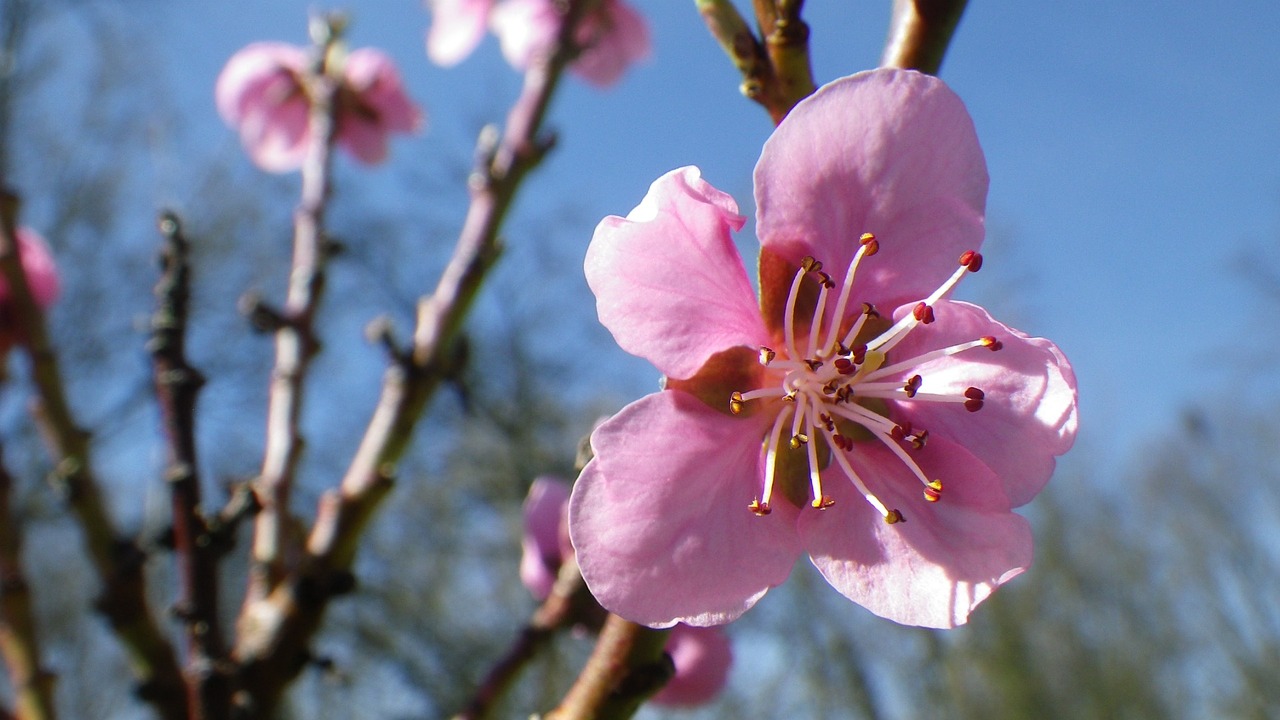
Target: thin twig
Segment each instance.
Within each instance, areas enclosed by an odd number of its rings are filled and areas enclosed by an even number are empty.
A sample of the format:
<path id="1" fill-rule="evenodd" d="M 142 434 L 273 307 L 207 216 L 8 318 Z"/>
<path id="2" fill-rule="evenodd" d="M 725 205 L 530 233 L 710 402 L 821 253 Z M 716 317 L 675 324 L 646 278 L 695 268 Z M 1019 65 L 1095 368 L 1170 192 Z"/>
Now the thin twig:
<path id="1" fill-rule="evenodd" d="M 135 674 L 139 681 L 138 696 L 153 705 L 163 718 L 184 718 L 186 714 L 184 687 L 174 649 L 160 629 L 149 608 L 144 589 L 143 566 L 144 554 L 135 541 L 120 534 L 108 513 L 90 462 L 90 435 L 78 426 L 67 402 L 56 357 L 46 330 L 43 313 L 35 302 L 21 265 L 15 229 L 19 202 L 16 195 L 0 187 L 0 270 L 10 290 L 10 300 L 31 360 L 31 374 L 37 395 L 32 412 L 56 465 L 50 481 L 63 493 L 83 532 L 83 546 L 103 586 L 96 604 L 126 649 Z"/>
<path id="2" fill-rule="evenodd" d="M 894 0 L 889 32 L 881 62 L 881 66 L 914 69 L 934 75 L 938 73 L 950 42 L 966 6 L 968 0 Z"/>
<path id="3" fill-rule="evenodd" d="M 574 0 L 568 4 L 564 24 L 553 54 L 526 72 L 522 91 L 509 115 L 500 140 L 492 129 L 482 134 L 477 167 L 470 180 L 471 203 L 453 255 L 433 293 L 420 303 L 412 350 L 401 352 L 386 372 L 379 401 L 358 450 L 338 489 L 327 492 L 322 498 L 301 565 L 266 598 L 245 604 L 234 656 L 240 663 L 246 711 L 267 716 L 275 706 L 285 685 L 302 670 L 308 655 L 307 649 L 330 599 L 354 588 L 350 569 L 362 531 L 392 487 L 396 465 L 406 450 L 424 408 L 451 368 L 450 350 L 473 299 L 499 254 L 498 231 L 524 176 L 549 152 L 552 142 L 538 137 L 546 110 L 568 60 L 577 52 L 572 34 L 584 12 L 599 0 Z"/>
<path id="4" fill-rule="evenodd" d="M 230 718 L 231 678 L 218 609 L 218 552 L 201 509 L 201 490 L 197 470 L 195 436 L 195 405 L 204 377 L 186 361 L 185 338 L 190 290 L 189 247 L 176 216 L 167 212 L 161 215 L 158 226 L 167 243 L 162 256 L 162 275 L 156 287 L 157 308 L 152 320 L 152 337 L 148 347 L 153 359 L 156 392 L 167 444 L 167 468 L 165 474 L 171 492 L 174 546 L 182 591 L 174 612 L 184 625 L 188 643 L 185 673 L 190 720 L 214 720 Z"/>
<path id="5" fill-rule="evenodd" d="M 306 378 L 311 362 L 319 348 L 313 324 L 324 291 L 328 250 L 323 224 L 330 187 L 331 156 L 336 134 L 336 103 L 339 79 L 328 61 L 340 30 L 330 18 L 318 18 L 312 21 L 313 61 L 306 81 L 310 108 L 308 134 L 309 143 L 301 172 L 302 184 L 300 202 L 294 213 L 293 257 L 286 300 L 281 315 L 283 321 L 275 329 L 276 358 L 269 390 L 264 461 L 256 486 L 262 510 L 256 517 L 253 544 L 253 571 L 246 601 L 251 603 L 267 596 L 284 577 L 290 525 L 289 499 L 304 444 L 299 425 Z"/>
<path id="6" fill-rule="evenodd" d="M 40 648 L 31 605 L 31 594 L 21 560 L 21 525 L 13 513 L 11 505 L 12 478 L 0 461 L 0 652 L 8 669 L 17 715 L 25 720 L 53 720 L 56 716 L 52 695 L 56 677 L 41 666 Z"/>

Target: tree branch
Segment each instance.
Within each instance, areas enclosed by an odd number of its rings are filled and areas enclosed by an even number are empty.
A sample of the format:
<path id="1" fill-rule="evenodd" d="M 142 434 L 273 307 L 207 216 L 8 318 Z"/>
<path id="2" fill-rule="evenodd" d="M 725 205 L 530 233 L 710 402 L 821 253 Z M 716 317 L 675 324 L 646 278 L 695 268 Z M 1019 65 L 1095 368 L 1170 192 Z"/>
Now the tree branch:
<path id="1" fill-rule="evenodd" d="M 144 590 L 143 552 L 133 540 L 120 534 L 107 512 L 90 459 L 90 436 L 76 424 L 66 399 L 55 353 L 50 343 L 42 311 L 35 302 L 22 267 L 15 233 L 19 202 L 16 195 L 0 187 L 0 270 L 10 289 L 10 300 L 26 341 L 25 348 L 30 357 L 32 379 L 38 394 L 32 411 L 56 466 L 50 480 L 64 495 L 83 532 L 83 545 L 103 586 L 96 605 L 128 651 L 130 662 L 140 683 L 138 693 L 165 718 L 185 718 L 185 701 L 182 678 L 172 645 L 159 628 L 149 608 Z"/>
<path id="2" fill-rule="evenodd" d="M 156 287 L 157 307 L 152 319 L 152 338 L 148 345 L 153 361 L 156 391 L 167 447 L 167 468 L 165 474 L 171 492 L 174 545 L 182 591 L 174 612 L 184 625 L 188 643 L 185 673 L 190 720 L 213 720 L 230 718 L 231 677 L 218 609 L 218 568 L 219 552 L 200 507 L 201 491 L 197 470 L 195 438 L 195 404 L 204 378 L 185 358 L 185 337 L 190 289 L 189 248 L 176 215 L 166 212 L 159 218 L 159 228 L 167 243 L 162 256 L 162 275 Z"/>
<path id="3" fill-rule="evenodd" d="M 407 448 L 422 410 L 451 370 L 450 348 L 479 288 L 499 255 L 498 231 L 522 181 L 552 147 L 552 141 L 539 138 L 540 127 L 567 62 L 578 51 L 572 33 L 588 8 L 599 0 L 573 0 L 568 3 L 561 32 L 551 56 L 526 71 L 522 92 L 509 114 L 503 134 L 486 128 L 477 147 L 477 166 L 470 179 L 471 201 L 454 253 L 433 293 L 420 302 L 412 348 L 398 353 L 386 372 L 379 401 L 357 452 L 339 487 L 323 495 L 301 566 L 265 598 L 245 604 L 234 656 L 240 663 L 247 711 L 268 715 L 275 706 L 285 684 L 300 672 L 308 656 L 307 649 L 330 599 L 354 588 L 354 578 L 350 570 L 363 529 L 391 488 L 397 464 Z"/>
<path id="4" fill-rule="evenodd" d="M 21 526 L 14 515 L 11 505 L 12 478 L 0 461 L 0 652 L 8 668 L 18 716 L 26 720 L 53 720 L 56 716 L 52 695 L 56 677 L 41 666 L 40 648 L 31 605 L 31 594 L 21 562 Z"/>
<path id="5" fill-rule="evenodd" d="M 669 656 L 664 653 L 667 631 L 648 629 L 610 613 L 605 622 L 591 656 L 573 686 L 556 709 L 544 716 L 544 720 L 623 720 L 632 716 L 645 700 L 663 686 L 674 675 L 674 667 Z"/>
<path id="6" fill-rule="evenodd" d="M 710 32 L 743 76 L 741 93 L 764 107 L 775 124 L 780 123 L 794 105 L 815 91 L 808 51 L 809 28 L 800 18 L 803 0 L 753 0 L 760 36 L 756 37 L 730 0 L 695 0 L 695 4 Z"/>
<path id="7" fill-rule="evenodd" d="M 330 185 L 331 156 L 336 134 L 336 101 L 340 80 L 337 69 L 329 66 L 331 51 L 340 38 L 340 21 L 332 16 L 312 19 L 313 60 L 306 82 L 310 108 L 308 134 L 309 144 L 301 172 L 302 181 L 301 198 L 294 215 L 293 257 L 288 292 L 279 324 L 275 328 L 276 359 L 271 378 L 268 403 L 265 451 L 261 474 L 255 484 L 262 511 L 256 516 L 252 555 L 253 571 L 246 599 L 247 603 L 266 597 L 284 577 L 291 516 L 289 510 L 289 497 L 304 444 L 299 425 L 306 377 L 312 360 L 319 348 L 313 325 L 324 290 L 329 249 L 323 225 Z"/>
<path id="8" fill-rule="evenodd" d="M 913 69 L 936 75 L 940 68 L 945 54 L 968 0 L 894 0 L 889 32 L 881 62 L 881 66 Z"/>

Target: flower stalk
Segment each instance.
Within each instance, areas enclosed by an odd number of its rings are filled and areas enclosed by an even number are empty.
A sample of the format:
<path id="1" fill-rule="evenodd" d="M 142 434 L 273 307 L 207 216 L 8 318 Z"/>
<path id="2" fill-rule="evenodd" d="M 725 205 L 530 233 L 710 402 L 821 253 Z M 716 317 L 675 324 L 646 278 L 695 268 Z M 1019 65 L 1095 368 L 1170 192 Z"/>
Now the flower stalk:
<path id="1" fill-rule="evenodd" d="M 754 6 L 760 37 L 756 36 L 730 0 L 695 0 L 695 5 L 711 33 L 743 76 L 740 88 L 743 95 L 764 107 L 776 125 L 789 113 L 792 107 L 815 90 L 808 50 L 809 29 L 800 16 L 803 0 L 755 0 Z"/>

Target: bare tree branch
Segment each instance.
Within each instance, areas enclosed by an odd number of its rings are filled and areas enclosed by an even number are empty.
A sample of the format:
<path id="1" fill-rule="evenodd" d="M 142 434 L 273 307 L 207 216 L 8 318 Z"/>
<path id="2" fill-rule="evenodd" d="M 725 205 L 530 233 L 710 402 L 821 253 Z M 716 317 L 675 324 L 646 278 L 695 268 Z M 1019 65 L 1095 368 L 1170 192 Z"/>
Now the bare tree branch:
<path id="1" fill-rule="evenodd" d="M 965 8 L 968 0 L 894 0 L 889 33 L 881 60 L 881 66 L 913 69 L 936 75 L 940 68 L 947 49 Z"/>

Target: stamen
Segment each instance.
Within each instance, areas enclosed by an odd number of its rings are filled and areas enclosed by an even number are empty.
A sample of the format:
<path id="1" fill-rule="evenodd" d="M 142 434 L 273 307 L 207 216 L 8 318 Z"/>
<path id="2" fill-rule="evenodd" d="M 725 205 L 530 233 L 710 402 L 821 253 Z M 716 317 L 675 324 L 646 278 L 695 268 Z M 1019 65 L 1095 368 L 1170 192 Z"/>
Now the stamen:
<path id="1" fill-rule="evenodd" d="M 776 352 L 767 347 L 761 346 L 759 354 L 759 364 L 766 367 L 770 365 L 776 356 Z"/>
<path id="2" fill-rule="evenodd" d="M 932 306 L 952 289 L 966 273 L 971 272 L 970 266 L 975 264 L 974 257 L 981 257 L 976 253 L 967 253 L 961 258 L 962 263 L 952 275 L 927 298 L 918 303 L 910 314 L 904 316 L 889 329 L 868 344 L 870 349 L 887 352 L 905 337 L 908 331 L 921 323 L 927 324 L 934 321 Z M 981 261 L 975 263 L 980 267 Z"/>
<path id="3" fill-rule="evenodd" d="M 873 373 L 869 373 L 866 379 L 873 380 L 905 370 L 916 368 L 929 362 L 968 350 L 981 347 L 991 348 L 1000 342 L 990 337 L 985 337 L 970 342 L 960 343 L 944 348 L 933 350 L 899 362 L 880 368 Z"/>
<path id="4" fill-rule="evenodd" d="M 778 445 L 787 414 L 785 410 L 779 412 L 770 431 L 766 442 L 765 457 L 764 487 L 761 497 L 752 501 L 749 506 L 750 510 L 758 516 L 763 516 L 771 513 L 770 502 L 774 485 L 776 470 Z"/>
<path id="5" fill-rule="evenodd" d="M 802 280 L 810 267 L 816 262 L 812 257 L 807 256 L 801 260 L 801 268 L 797 271 L 788 295 L 784 317 L 784 339 L 790 357 L 794 358 L 799 357 L 795 347 L 794 316 L 795 308 Z"/>
<path id="6" fill-rule="evenodd" d="M 731 395 L 730 400 L 730 409 L 732 413 L 736 415 L 741 413 L 745 402 L 742 393 L 735 390 Z"/>
<path id="7" fill-rule="evenodd" d="M 922 377 L 918 374 L 912 376 L 904 383 L 903 388 L 908 398 L 914 398 L 922 383 Z"/>
<path id="8" fill-rule="evenodd" d="M 861 478 L 852 468 L 844 452 L 833 452 L 832 455 L 851 482 L 867 501 L 890 523 L 896 521 L 888 519 L 895 514 L 901 521 L 901 514 L 896 511 L 890 511 L 867 487 Z M 835 433 L 828 432 L 827 436 L 829 440 Z M 832 440 L 833 446 L 836 441 Z"/>
<path id="9" fill-rule="evenodd" d="M 873 233 L 864 233 L 860 238 L 860 246 L 849 266 L 839 295 L 832 323 L 826 341 L 823 345 L 823 355 L 829 355 L 832 350 L 844 316 L 857 268 L 863 258 L 876 254 L 879 248 L 879 244 Z"/>
<path id="10" fill-rule="evenodd" d="M 942 484 L 940 480 L 935 479 L 926 485 L 925 489 L 923 491 L 924 498 L 929 502 L 938 502 L 941 498 L 942 488 Z"/>
<path id="11" fill-rule="evenodd" d="M 964 403 L 965 408 L 970 412 L 978 412 L 983 406 L 985 395 L 981 389 L 974 387 L 968 387 L 964 393 L 966 399 Z"/>
<path id="12" fill-rule="evenodd" d="M 834 500 L 822 492 L 821 476 L 817 453 L 817 443 L 807 443 L 808 457 L 812 495 L 812 506 L 816 509 L 826 509 L 834 504 Z M 812 423 L 807 423 L 808 429 L 812 432 Z"/>

